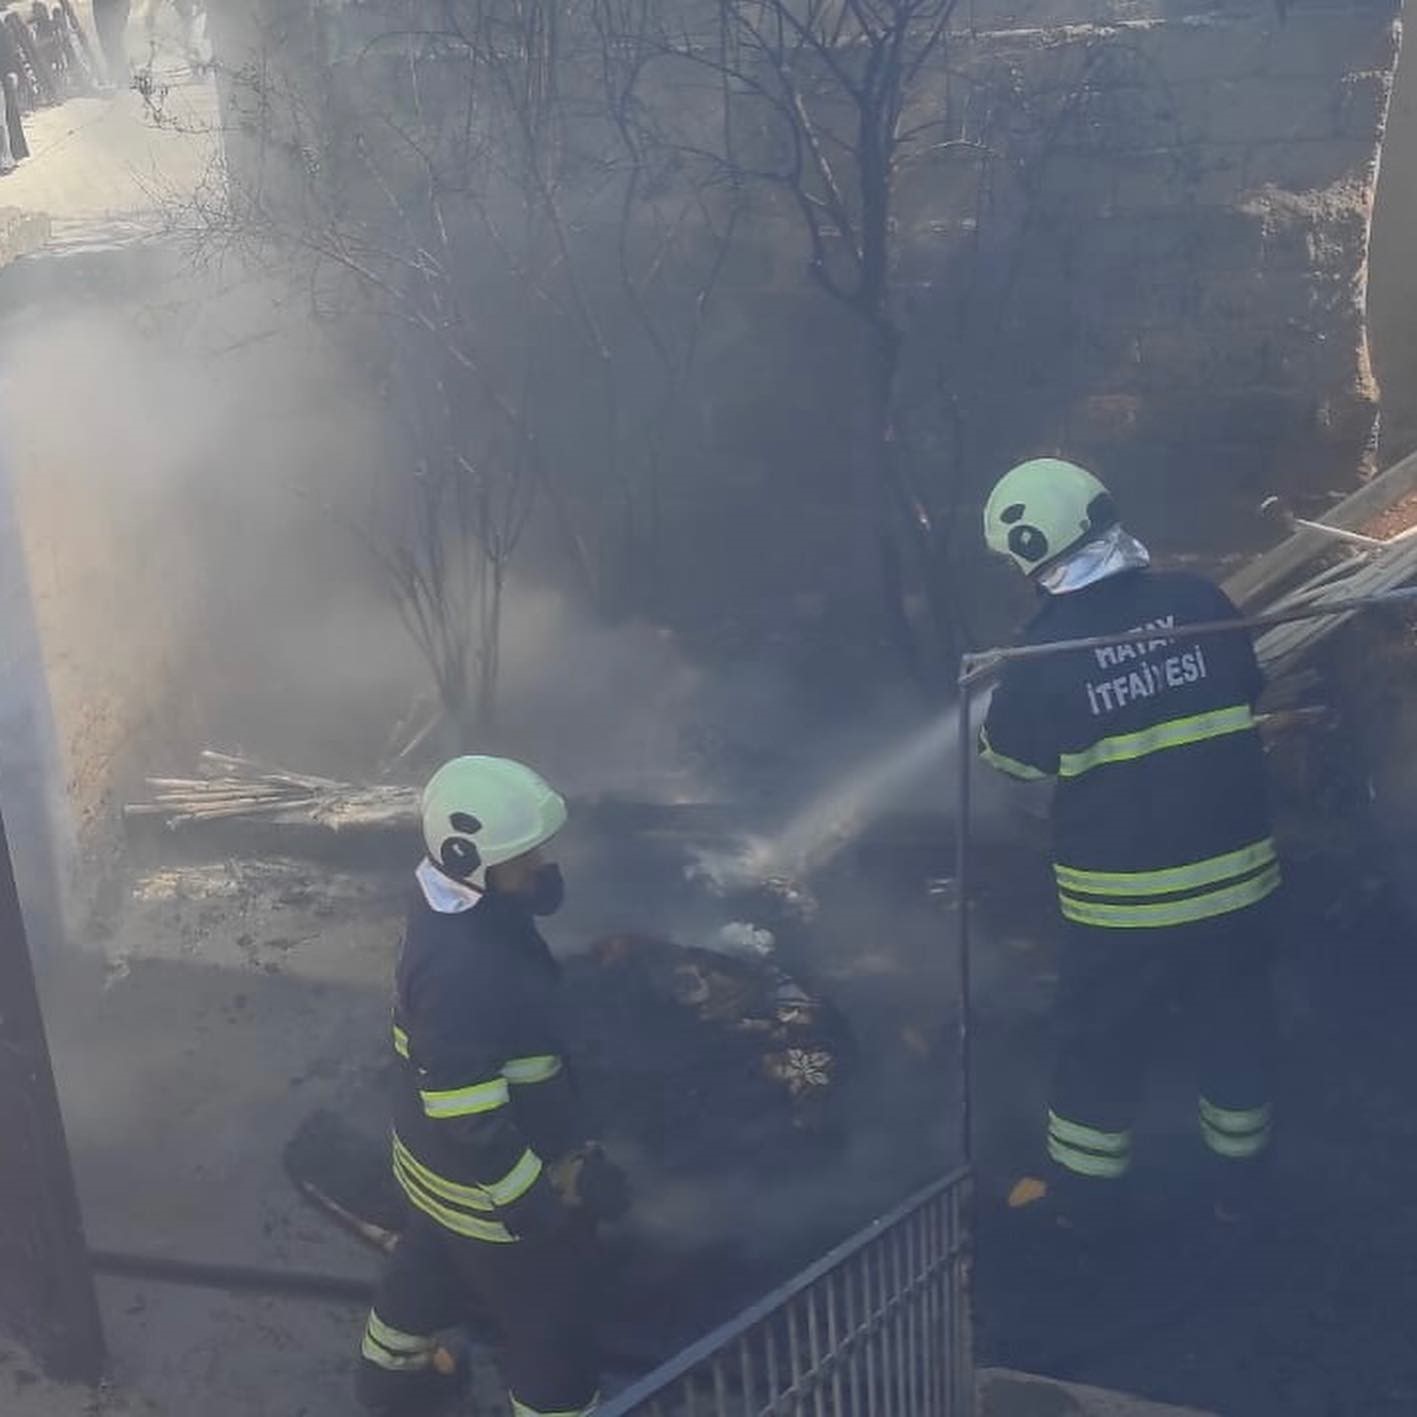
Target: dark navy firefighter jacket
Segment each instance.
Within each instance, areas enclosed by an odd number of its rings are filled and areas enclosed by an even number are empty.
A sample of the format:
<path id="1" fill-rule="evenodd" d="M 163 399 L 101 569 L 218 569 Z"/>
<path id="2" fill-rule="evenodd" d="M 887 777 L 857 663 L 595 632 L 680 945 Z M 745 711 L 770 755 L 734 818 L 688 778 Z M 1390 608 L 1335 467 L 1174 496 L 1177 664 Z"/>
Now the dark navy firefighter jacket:
<path id="1" fill-rule="evenodd" d="M 1056 779 L 1053 815 L 1054 863 L 1062 914 L 1080 925 L 1111 929 L 1163 928 L 1208 919 L 1253 906 L 1279 888 L 1280 869 L 1271 832 L 1262 749 L 1253 711 L 1264 682 L 1247 632 L 1190 638 L 1176 627 L 1239 617 L 1235 607 L 1215 584 L 1189 573 L 1133 569 L 1070 593 L 1048 597 L 1024 635 L 1030 644 L 1146 629 L 1155 636 L 1140 643 L 1069 652 L 1008 664 L 997 687 L 980 736 L 980 753 L 991 765 L 1018 779 Z"/>
<path id="2" fill-rule="evenodd" d="M 393 1144 L 395 1174 L 410 1203 L 447 1230 L 466 1239 L 507 1244 L 540 1228 L 561 1206 L 552 1189 L 548 1168 L 581 1142 L 579 1110 L 564 1059 L 559 1022 L 560 969 L 527 909 L 515 899 L 487 892 L 471 910 L 445 914 L 432 910 L 419 890 L 412 901 L 398 971 L 393 1043 L 400 1060 Z"/>

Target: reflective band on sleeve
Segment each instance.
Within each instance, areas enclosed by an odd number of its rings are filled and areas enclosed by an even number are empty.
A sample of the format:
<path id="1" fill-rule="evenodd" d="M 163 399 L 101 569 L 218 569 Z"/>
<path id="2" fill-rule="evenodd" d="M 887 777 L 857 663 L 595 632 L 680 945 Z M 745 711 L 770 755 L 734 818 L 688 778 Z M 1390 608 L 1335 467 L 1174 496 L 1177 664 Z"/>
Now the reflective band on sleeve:
<path id="1" fill-rule="evenodd" d="M 1277 861 L 1277 851 L 1272 837 L 1230 853 L 1179 867 L 1143 872 L 1101 872 L 1056 865 L 1054 869 L 1059 886 L 1064 889 L 1089 895 L 1122 896 L 1150 896 L 1177 893 L 1201 888 L 1232 880 Z"/>
<path id="2" fill-rule="evenodd" d="M 1277 863 L 1249 879 L 1221 889 L 1170 901 L 1136 904 L 1107 904 L 1077 898 L 1065 892 L 1060 893 L 1060 907 L 1064 917 L 1078 923 L 1106 928 L 1161 928 L 1204 920 L 1239 910 L 1262 901 L 1278 889 L 1282 879 Z"/>
<path id="3" fill-rule="evenodd" d="M 515 1237 L 499 1222 L 470 1215 L 435 1198 L 396 1158 L 394 1167 L 396 1179 L 410 1203 L 445 1229 L 460 1236 L 490 1243 L 515 1243 Z"/>
<path id="4" fill-rule="evenodd" d="M 1071 1121 L 1050 1110 L 1048 1121 L 1048 1153 L 1053 1160 L 1075 1174 L 1100 1179 L 1116 1179 L 1127 1173 L 1131 1163 L 1131 1131 L 1106 1132 Z"/>
<path id="5" fill-rule="evenodd" d="M 552 1411 L 534 1408 L 520 1401 L 514 1393 L 509 1393 L 513 1417 L 592 1417 L 599 1407 L 600 1397 L 597 1393 L 587 1406 L 568 1409 L 560 1409 Z"/>
<path id="6" fill-rule="evenodd" d="M 426 1370 L 432 1362 L 436 1344 L 432 1337 L 405 1333 L 385 1323 L 376 1312 L 371 1311 L 361 1347 L 361 1354 L 366 1360 L 387 1371 L 399 1373 Z"/>
<path id="7" fill-rule="evenodd" d="M 509 1104 L 510 1092 L 506 1078 L 499 1078 L 456 1090 L 420 1092 L 425 1112 L 432 1119 L 448 1119 L 481 1114 L 493 1111 Z"/>
<path id="8" fill-rule="evenodd" d="M 1079 753 L 1060 753 L 1059 778 L 1075 777 L 1106 764 L 1136 760 L 1154 753 L 1206 741 L 1251 729 L 1255 726 L 1253 711 L 1247 703 L 1158 724 L 1139 732 L 1102 739 Z"/>
<path id="9" fill-rule="evenodd" d="M 509 1084 L 516 1086 L 537 1084 L 549 1081 L 560 1075 L 563 1070 L 563 1060 L 557 1055 L 539 1055 L 507 1060 L 502 1069 L 502 1075 Z"/>
<path id="10" fill-rule="evenodd" d="M 501 1223 L 492 1218 L 493 1207 L 510 1205 L 527 1192 L 542 1173 L 544 1163 L 528 1148 L 511 1171 L 495 1184 L 484 1187 L 466 1186 L 439 1176 L 421 1164 L 395 1134 L 393 1145 L 394 1173 L 411 1201 L 450 1229 L 482 1239 L 505 1240 L 513 1238 Z M 482 1212 L 481 1217 L 464 1212 Z"/>
<path id="11" fill-rule="evenodd" d="M 506 1176 L 485 1188 L 488 1194 L 498 1206 L 508 1206 L 527 1193 L 541 1174 L 544 1166 L 539 1156 L 528 1148 Z"/>
<path id="12" fill-rule="evenodd" d="M 434 1196 L 455 1206 L 488 1213 L 495 1209 L 492 1199 L 483 1188 L 459 1183 L 441 1177 L 420 1163 L 395 1134 L 393 1145 L 395 1168 L 405 1171 Z"/>
<path id="13" fill-rule="evenodd" d="M 397 1055 L 407 1061 L 410 1057 L 410 1046 L 408 1034 L 396 1023 L 393 1027 L 393 1046 Z"/>
<path id="14" fill-rule="evenodd" d="M 992 767 L 1016 779 L 1027 781 L 1040 781 L 1048 779 L 1052 774 L 1036 767 L 1009 757 L 997 751 L 990 742 L 985 728 L 981 727 L 978 739 L 979 756 Z"/>
<path id="15" fill-rule="evenodd" d="M 1273 1116 L 1272 1107 L 1267 1104 L 1257 1108 L 1241 1110 L 1224 1109 L 1202 1097 L 1199 1104 L 1201 1131 L 1207 1147 L 1215 1154 L 1230 1159 L 1246 1160 L 1259 1156 L 1268 1148 L 1271 1140 Z"/>

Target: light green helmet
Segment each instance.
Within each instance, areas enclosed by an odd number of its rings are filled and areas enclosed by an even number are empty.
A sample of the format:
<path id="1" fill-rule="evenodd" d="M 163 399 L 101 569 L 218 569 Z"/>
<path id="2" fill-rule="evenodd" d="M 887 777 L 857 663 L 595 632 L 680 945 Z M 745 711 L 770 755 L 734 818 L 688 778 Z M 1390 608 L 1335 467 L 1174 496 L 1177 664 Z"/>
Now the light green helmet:
<path id="1" fill-rule="evenodd" d="M 425 786 L 421 807 L 423 835 L 429 858 L 450 877 L 483 885 L 486 869 L 524 855 L 553 838 L 567 821 L 566 801 L 534 770 L 514 760 L 481 756 L 463 756 L 446 763 Z"/>
<path id="2" fill-rule="evenodd" d="M 1108 490 L 1093 474 L 1070 462 L 1050 457 L 1027 461 L 1013 468 L 998 482 L 988 500 L 984 514 L 985 539 L 991 550 L 1014 561 L 1026 575 L 1034 575 L 1059 557 L 1117 523 L 1116 507 Z"/>

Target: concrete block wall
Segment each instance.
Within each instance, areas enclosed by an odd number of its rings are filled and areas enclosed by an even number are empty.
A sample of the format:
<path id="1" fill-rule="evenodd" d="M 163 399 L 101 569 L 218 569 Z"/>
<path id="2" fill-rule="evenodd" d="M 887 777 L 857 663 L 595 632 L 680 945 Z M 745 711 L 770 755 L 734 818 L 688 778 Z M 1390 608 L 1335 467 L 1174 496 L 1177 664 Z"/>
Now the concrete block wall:
<path id="1" fill-rule="evenodd" d="M 980 223 L 981 177 L 995 190 L 1010 184 L 976 152 L 949 150 L 902 185 L 897 278 L 907 337 L 900 429 L 938 516 L 956 521 L 962 555 L 975 555 L 974 510 L 985 486 L 1014 457 L 1065 449 L 1111 478 L 1160 550 L 1215 556 L 1246 551 L 1273 534 L 1255 509 L 1274 490 L 1315 506 L 1373 466 L 1378 392 L 1370 366 L 1365 315 L 1368 242 L 1379 148 L 1399 45 L 1394 0 L 1239 0 L 972 0 L 926 101 L 946 115 L 1009 82 L 1057 114 L 1022 186 Z M 696 378 L 694 418 L 678 431 L 662 500 L 678 604 L 687 609 L 714 593 L 766 617 L 820 586 L 822 564 L 843 563 L 860 527 L 859 483 L 848 424 L 860 370 L 840 347 L 850 322 L 813 290 L 791 210 L 755 212 L 725 270 Z M 362 38 L 399 7 L 391 0 L 361 0 L 337 13 Z M 740 538 L 751 524 L 794 527 L 801 544 L 776 534 L 771 555 L 746 554 Z M 961 437 L 946 426 L 953 396 L 970 424 Z M 706 524 L 740 528 L 739 537 L 704 538 Z"/>
<path id="2" fill-rule="evenodd" d="M 1398 53 L 1399 25 L 1389 4 L 1293 7 L 1284 16 L 1268 5 L 1135 16 L 1135 6 L 1092 6 L 1086 16 L 1063 0 L 1040 25 L 1038 13 L 999 17 L 1008 26 L 962 39 L 966 71 L 1009 65 L 1040 89 L 1067 82 L 1069 72 L 1088 74 L 1043 159 L 1024 234 L 1002 229 L 993 239 L 1017 244 L 1018 275 L 1003 321 L 1004 366 L 1019 369 L 1026 396 L 1012 413 L 1005 390 L 994 395 L 1017 440 L 998 439 L 990 463 L 1045 449 L 1068 449 L 1113 479 L 1164 548 L 1221 552 L 1241 551 L 1267 535 L 1254 510 L 1272 490 L 1318 502 L 1372 468 L 1379 391 L 1371 373 L 1365 314 L 1367 256 L 1379 147 Z"/>

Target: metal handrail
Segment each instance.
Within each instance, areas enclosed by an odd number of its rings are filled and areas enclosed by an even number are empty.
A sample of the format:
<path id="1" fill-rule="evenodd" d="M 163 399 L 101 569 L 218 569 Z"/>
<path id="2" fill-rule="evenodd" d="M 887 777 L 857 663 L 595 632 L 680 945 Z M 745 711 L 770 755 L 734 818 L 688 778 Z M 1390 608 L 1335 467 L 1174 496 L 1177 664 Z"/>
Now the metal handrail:
<path id="1" fill-rule="evenodd" d="M 728 1412 L 722 1367 L 714 1365 L 738 1348 L 747 1386 L 755 1377 L 743 1343 L 786 1316 L 790 1328 L 797 1325 L 792 1305 L 863 1257 L 933 1203 L 955 1194 L 967 1195 L 971 1178 L 969 1168 L 960 1167 L 922 1189 L 752 1305 L 598 1408 L 598 1417 L 630 1417 L 712 1369 L 718 1412 Z M 967 1228 L 961 1225 L 957 1232 L 952 1226 L 944 1249 L 927 1268 L 886 1294 L 884 1277 L 879 1295 L 871 1294 L 860 1315 L 852 1315 L 843 1332 L 837 1332 L 835 1305 L 829 1307 L 824 1341 L 816 1305 L 808 1311 L 809 1340 L 815 1357 L 803 1366 L 793 1356 L 791 1378 L 772 1393 L 763 1414 L 795 1414 L 804 1410 L 802 1403 L 815 1400 L 821 1410 L 823 1388 L 839 1383 L 855 1352 L 889 1327 L 893 1318 L 930 1283 L 931 1276 L 946 1267 L 960 1267 L 968 1250 Z M 956 1353 L 959 1362 L 969 1363 L 968 1352 Z M 776 1366 L 770 1347 L 769 1367 Z M 772 1383 L 776 1373 L 765 1374 Z M 893 1417 L 908 1417 L 904 1410 Z"/>

